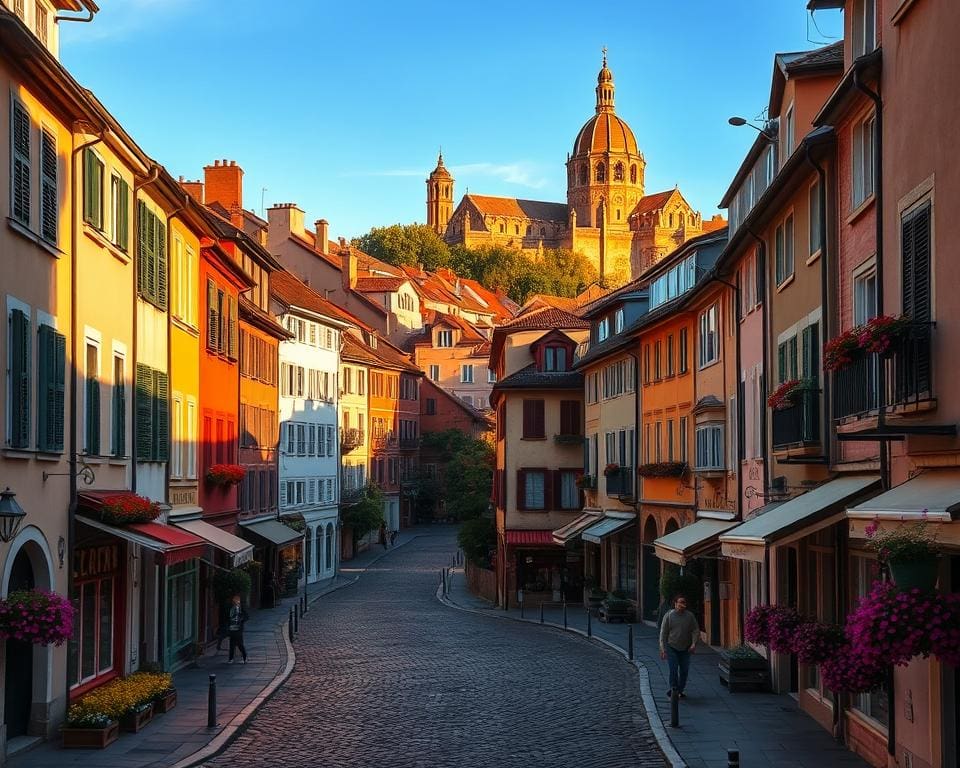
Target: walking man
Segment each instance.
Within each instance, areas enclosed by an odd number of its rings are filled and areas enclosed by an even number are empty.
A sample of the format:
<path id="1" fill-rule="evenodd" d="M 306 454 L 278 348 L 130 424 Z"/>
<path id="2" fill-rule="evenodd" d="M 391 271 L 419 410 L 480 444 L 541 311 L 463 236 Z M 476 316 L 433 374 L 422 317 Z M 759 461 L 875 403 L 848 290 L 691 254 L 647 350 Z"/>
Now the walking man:
<path id="1" fill-rule="evenodd" d="M 668 660 L 670 688 L 666 696 L 678 695 L 679 698 L 684 698 L 691 656 L 695 651 L 700 630 L 696 618 L 687 608 L 686 597 L 679 595 L 674 599 L 674 608 L 665 615 L 661 623 L 659 640 L 661 659 Z"/>
<path id="2" fill-rule="evenodd" d="M 232 603 L 229 612 L 228 620 L 229 644 L 229 655 L 227 663 L 232 665 L 235 652 L 238 648 L 241 655 L 241 663 L 245 664 L 247 660 L 247 653 L 245 649 L 243 637 L 243 631 L 244 625 L 248 617 L 246 610 L 241 606 L 241 595 L 235 594 L 232 599 Z"/>

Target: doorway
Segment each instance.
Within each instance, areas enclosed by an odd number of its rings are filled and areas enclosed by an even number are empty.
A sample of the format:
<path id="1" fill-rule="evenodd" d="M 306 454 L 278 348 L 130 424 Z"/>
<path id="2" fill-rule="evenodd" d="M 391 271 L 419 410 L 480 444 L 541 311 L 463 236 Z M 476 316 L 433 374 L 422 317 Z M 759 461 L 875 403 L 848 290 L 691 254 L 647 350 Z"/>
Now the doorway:
<path id="1" fill-rule="evenodd" d="M 647 520 L 644 526 L 642 541 L 642 572 L 643 576 L 642 591 L 642 614 L 644 619 L 650 621 L 656 621 L 659 615 L 660 603 L 659 587 L 660 577 L 660 559 L 656 556 L 653 542 L 657 537 L 656 520 L 651 516 Z"/>
<path id="2" fill-rule="evenodd" d="M 798 609 L 798 555 L 796 547 L 790 546 L 784 549 L 782 558 L 778 553 L 779 587 L 779 604 L 788 607 Z M 796 694 L 799 690 L 799 669 L 798 660 L 792 653 L 789 657 L 789 685 L 788 692 Z"/>
<path id="3" fill-rule="evenodd" d="M 30 722 L 33 684 L 34 644 L 10 638 L 6 642 L 4 708 L 4 718 L 7 740 L 27 735 Z M 20 590 L 30 590 L 36 587 L 35 575 L 26 548 L 22 547 L 14 559 L 9 580 L 8 594 Z M 31 695 L 23 695 L 29 691 Z"/>

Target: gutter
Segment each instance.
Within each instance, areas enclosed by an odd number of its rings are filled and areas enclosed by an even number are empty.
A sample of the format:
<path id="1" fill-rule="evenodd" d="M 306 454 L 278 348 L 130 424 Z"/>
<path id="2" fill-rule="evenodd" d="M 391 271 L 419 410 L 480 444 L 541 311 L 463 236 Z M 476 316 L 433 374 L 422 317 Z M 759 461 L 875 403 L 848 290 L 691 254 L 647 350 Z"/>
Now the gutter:
<path id="1" fill-rule="evenodd" d="M 829 320 L 830 316 L 830 309 L 828 279 L 828 264 L 826 207 L 827 179 L 825 169 L 814 159 L 809 145 L 805 147 L 805 159 L 817 172 L 820 191 L 818 197 L 818 213 L 820 220 L 820 236 L 819 241 L 821 268 L 821 309 L 822 339 L 831 339 Z M 831 432 L 830 428 L 832 411 L 830 407 L 830 377 L 822 375 L 823 403 L 821 418 L 823 433 L 821 442 L 823 450 L 823 456 L 829 468 L 830 462 Z"/>

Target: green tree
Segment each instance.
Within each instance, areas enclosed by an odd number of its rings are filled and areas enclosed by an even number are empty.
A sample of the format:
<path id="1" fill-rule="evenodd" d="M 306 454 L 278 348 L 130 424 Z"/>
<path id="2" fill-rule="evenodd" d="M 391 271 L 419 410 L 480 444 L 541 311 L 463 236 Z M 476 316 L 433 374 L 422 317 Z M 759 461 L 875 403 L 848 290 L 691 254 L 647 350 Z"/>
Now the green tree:
<path id="1" fill-rule="evenodd" d="M 496 548 L 496 534 L 493 520 L 489 518 L 478 518 L 465 521 L 458 532 L 458 543 L 466 558 L 472 563 L 481 567 L 485 567 L 489 564 L 490 552 Z"/>
<path id="2" fill-rule="evenodd" d="M 352 240 L 353 245 L 366 253 L 390 264 L 398 266 L 412 266 L 421 265 L 430 272 L 449 265 L 450 253 L 448 246 L 432 228 L 424 224 L 394 225 L 372 228 L 368 233 Z"/>
<path id="3" fill-rule="evenodd" d="M 355 542 L 370 532 L 379 528 L 384 521 L 383 512 L 383 494 L 375 485 L 368 485 L 364 489 L 358 501 L 348 507 L 342 516 L 344 526 L 351 528 Z"/>
<path id="4" fill-rule="evenodd" d="M 422 450 L 436 456 L 443 467 L 443 475 L 439 482 L 439 497 L 445 500 L 447 513 L 458 520 L 467 520 L 477 518 L 487 510 L 491 493 L 494 457 L 492 448 L 486 443 L 456 429 L 451 429 L 436 433 L 424 433 L 421 446 Z"/>

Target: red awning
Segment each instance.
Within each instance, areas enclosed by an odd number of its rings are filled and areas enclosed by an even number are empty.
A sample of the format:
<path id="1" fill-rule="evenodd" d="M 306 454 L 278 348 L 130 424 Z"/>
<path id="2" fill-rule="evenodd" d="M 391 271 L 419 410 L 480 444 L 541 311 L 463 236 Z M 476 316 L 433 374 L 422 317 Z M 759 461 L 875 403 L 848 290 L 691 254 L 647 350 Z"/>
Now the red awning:
<path id="1" fill-rule="evenodd" d="M 133 530 L 159 542 L 163 545 L 162 550 L 157 552 L 157 564 L 171 565 L 191 559 L 200 557 L 204 554 L 207 544 L 205 540 L 184 530 L 164 524 L 155 522 L 129 524 L 125 527 Z"/>
<path id="2" fill-rule="evenodd" d="M 553 539 L 553 530 L 509 530 L 505 532 L 506 538 L 506 544 L 509 546 L 545 546 L 553 548 L 558 546 Z"/>

